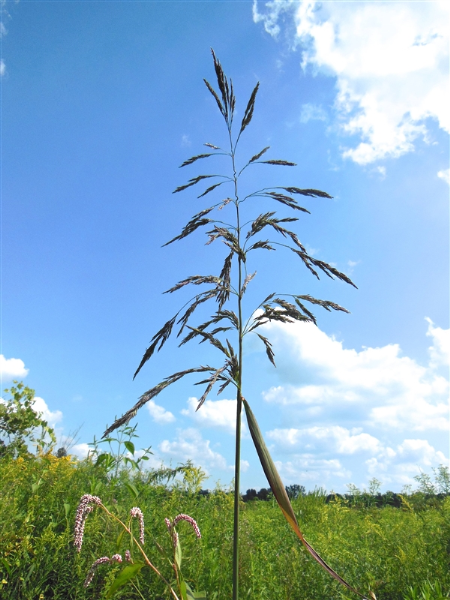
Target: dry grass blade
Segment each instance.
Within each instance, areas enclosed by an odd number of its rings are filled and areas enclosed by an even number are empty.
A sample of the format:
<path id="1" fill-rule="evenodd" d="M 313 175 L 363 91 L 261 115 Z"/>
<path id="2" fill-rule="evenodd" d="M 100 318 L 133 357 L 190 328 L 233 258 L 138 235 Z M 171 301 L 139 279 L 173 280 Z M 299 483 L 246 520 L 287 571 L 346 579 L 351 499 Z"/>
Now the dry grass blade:
<path id="1" fill-rule="evenodd" d="M 190 327 L 192 326 L 186 325 L 190 330 L 197 335 L 199 335 L 208 341 L 223 353 L 229 358 L 230 356 L 229 351 L 223 346 L 221 342 L 210 333 L 203 330 L 204 325 L 198 328 Z M 184 339 L 180 345 L 180 346 L 184 343 Z"/>
<path id="2" fill-rule="evenodd" d="M 270 147 L 265 147 L 264 149 L 257 154 L 255 155 L 250 159 L 248 164 L 249 164 L 259 159 Z"/>
<path id="3" fill-rule="evenodd" d="M 205 401 L 208 395 L 211 391 L 218 379 L 222 372 L 225 370 L 226 366 L 223 366 L 214 373 L 211 377 L 209 381 L 208 385 L 199 401 L 196 411 L 200 410 L 199 409 Z"/>
<path id="4" fill-rule="evenodd" d="M 263 195 L 270 197 L 275 200 L 295 210 L 299 210 L 306 213 L 311 214 L 310 211 L 300 206 L 294 198 L 275 192 L 269 192 Z"/>
<path id="5" fill-rule="evenodd" d="M 331 310 L 340 311 L 350 314 L 350 311 L 339 305 L 333 302 L 327 300 L 323 300 L 317 299 L 309 295 L 302 295 L 300 296 L 295 296 L 295 298 L 301 299 L 308 302 L 321 306 L 330 312 Z"/>
<path id="6" fill-rule="evenodd" d="M 178 187 L 171 193 L 177 193 L 186 189 L 194 185 L 195 185 L 202 180 L 213 177 L 217 177 L 220 175 L 201 175 L 194 178 L 190 179 L 188 183 L 184 185 Z"/>
<path id="7" fill-rule="evenodd" d="M 203 79 L 208 89 L 215 99 L 217 103 L 219 109 L 221 113 L 224 117 L 226 117 L 224 108 L 217 94 L 213 88 L 206 79 Z"/>
<path id="8" fill-rule="evenodd" d="M 256 276 L 257 272 L 256 270 L 254 273 L 250 274 L 247 275 L 244 281 L 241 291 L 241 297 L 243 296 L 250 281 Z"/>
<path id="9" fill-rule="evenodd" d="M 334 198 L 327 193 L 319 190 L 313 189 L 302 189 L 295 187 L 283 187 L 283 189 L 289 193 L 298 194 L 311 197 L 322 197 L 331 199 Z"/>
<path id="10" fill-rule="evenodd" d="M 289 161 L 281 160 L 270 160 L 266 161 L 257 161 L 263 164 L 275 165 L 286 166 L 297 166 L 297 164 Z"/>
<path id="11" fill-rule="evenodd" d="M 177 322 L 177 324 L 182 324 L 177 336 L 178 337 L 180 336 L 189 319 L 199 305 L 216 296 L 217 292 L 217 288 L 215 288 L 202 293 L 198 295 L 192 303 L 187 309 Z"/>
<path id="12" fill-rule="evenodd" d="M 217 370 L 209 366 L 201 366 L 176 373 L 166 378 L 161 382 L 141 396 L 136 404 L 120 418 L 115 420 L 115 422 L 108 428 L 106 430 L 102 437 L 102 439 L 106 437 L 116 429 L 127 423 L 136 415 L 138 410 L 167 387 L 188 374 L 202 372 L 213 372 Z"/>
<path id="13" fill-rule="evenodd" d="M 313 265 L 317 267 L 329 277 L 332 279 L 336 278 L 345 282 L 351 285 L 355 288 L 358 289 L 357 287 L 348 276 L 323 261 L 318 260 L 313 258 L 303 251 L 299 251 L 295 249 L 291 248 L 292 251 L 296 253 L 300 257 L 307 268 L 319 279 L 320 279 L 318 274 L 311 265 Z"/>
<path id="14" fill-rule="evenodd" d="M 201 194 L 196 198 L 200 198 L 206 195 L 224 183 L 226 182 L 222 181 L 213 185 L 208 188 Z"/>
<path id="15" fill-rule="evenodd" d="M 147 349 L 133 377 L 133 380 L 139 372 L 143 366 L 151 357 L 153 354 L 159 342 L 158 352 L 170 336 L 177 314 L 174 317 L 164 324 L 164 325 L 153 337 L 151 341 L 151 345 Z"/>
<path id="16" fill-rule="evenodd" d="M 247 253 L 255 249 L 260 249 L 275 250 L 275 248 L 274 247 L 270 245 L 269 240 L 264 240 L 266 241 L 259 241 L 254 244 L 247 249 Z"/>
<path id="17" fill-rule="evenodd" d="M 194 219 L 189 222 L 185 226 L 180 234 L 163 245 L 162 248 L 176 241 L 178 241 L 186 237 L 195 231 L 199 228 L 212 222 L 212 219 Z"/>
<path id="18" fill-rule="evenodd" d="M 221 92 L 224 109 L 223 113 L 228 123 L 229 103 L 229 92 L 227 80 L 220 63 L 216 57 L 213 49 L 211 49 L 212 54 L 214 62 L 214 66 L 217 80 L 219 88 Z"/>
<path id="19" fill-rule="evenodd" d="M 234 254 L 234 251 L 231 251 L 225 260 L 224 265 L 220 274 L 221 285 L 217 287 L 217 301 L 219 305 L 219 311 L 221 311 L 222 307 L 228 300 L 230 296 L 231 272 L 232 258 Z"/>
<path id="20" fill-rule="evenodd" d="M 249 430 L 265 474 L 279 506 L 286 519 L 295 533 L 312 557 L 336 580 L 348 589 L 360 597 L 365 599 L 365 597 L 356 590 L 332 569 L 320 556 L 305 539 L 299 527 L 296 517 L 284 486 L 279 475 L 275 465 L 267 448 L 255 417 L 247 401 L 243 397 L 243 402 L 246 414 Z"/>
<path id="21" fill-rule="evenodd" d="M 168 293 L 172 293 L 185 286 L 191 284 L 195 285 L 199 285 L 207 283 L 216 283 L 214 284 L 220 283 L 220 278 L 211 275 L 207 276 L 195 275 L 187 278 L 179 282 L 174 286 L 168 290 L 165 291 L 164 294 Z"/>
<path id="22" fill-rule="evenodd" d="M 212 156 L 214 154 L 208 153 L 206 154 L 201 154 L 194 156 L 187 160 L 183 162 L 180 166 L 180 168 L 191 164 L 200 159 Z"/>
<path id="23" fill-rule="evenodd" d="M 305 315 L 309 317 L 312 322 L 316 325 L 317 325 L 317 322 L 315 317 L 312 312 L 311 312 L 299 301 L 298 297 L 295 297 L 295 301 L 297 305 Z"/>
<path id="24" fill-rule="evenodd" d="M 250 123 L 253 115 L 254 108 L 256 96 L 259 88 L 259 81 L 253 90 L 246 108 L 242 122 L 239 134 L 240 135 Z"/>
<path id="25" fill-rule="evenodd" d="M 272 349 L 272 345 L 268 339 L 264 336 L 257 334 L 257 335 L 263 342 L 265 346 L 267 355 L 271 363 L 276 367 L 276 365 L 274 359 L 274 353 Z"/>

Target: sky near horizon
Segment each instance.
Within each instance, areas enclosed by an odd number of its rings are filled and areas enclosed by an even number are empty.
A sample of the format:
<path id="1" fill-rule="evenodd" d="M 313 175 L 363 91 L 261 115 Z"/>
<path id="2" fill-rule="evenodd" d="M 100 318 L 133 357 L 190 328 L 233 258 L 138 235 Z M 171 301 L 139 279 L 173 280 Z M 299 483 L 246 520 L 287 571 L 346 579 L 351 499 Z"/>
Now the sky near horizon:
<path id="1" fill-rule="evenodd" d="M 352 314 L 314 310 L 319 325 L 270 323 L 260 331 L 272 341 L 277 369 L 268 363 L 262 343 L 250 337 L 245 346 L 244 390 L 285 483 L 344 492 L 349 482 L 366 488 L 373 477 L 395 492 L 414 482 L 415 475 L 449 463 L 449 105 L 449 2 L 327 2 L 282 0 L 270 2 L 22 1 L 1 3 L 2 251 L 1 390 L 17 379 L 36 390 L 36 406 L 64 439 L 82 425 L 74 452 L 85 456 L 87 445 L 149 389 L 174 371 L 216 361 L 215 349 L 194 343 L 179 348 L 173 339 L 132 378 L 151 337 L 190 297 L 189 293 L 161 294 L 185 276 L 220 272 L 226 249 L 219 242 L 206 246 L 203 230 L 162 249 L 195 213 L 227 197 L 221 188 L 198 200 L 202 184 L 172 196 L 172 191 L 193 176 L 229 166 L 216 157 L 179 169 L 185 159 L 207 151 L 203 143 L 227 144 L 225 125 L 202 78 L 216 86 L 210 50 L 213 46 L 226 74 L 233 79 L 237 99 L 236 122 L 240 122 L 252 89 L 260 81 L 253 120 L 243 135 L 238 154 L 239 164 L 268 145 L 267 158 L 294 161 L 296 168 L 257 165 L 247 170 L 244 186 L 293 186 L 326 190 L 334 199 L 303 198 L 304 212 L 293 227 L 311 255 L 332 264 L 352 278 L 358 289 L 324 277 L 317 281 L 295 258 L 282 251 L 253 254 L 247 269 L 258 274 L 249 285 L 246 310 L 272 292 L 308 294 L 344 305 Z M 233 476 L 235 400 L 229 386 L 219 398 L 214 392 L 195 413 L 201 390 L 188 377 L 165 390 L 138 413 L 138 447 L 153 446 L 152 466 L 192 460 L 210 475 L 205 487 L 230 484 Z M 244 424 L 242 458 L 242 490 L 268 486 Z M 269 209 L 290 217 L 288 208 L 261 203 L 248 206 L 248 220 Z"/>

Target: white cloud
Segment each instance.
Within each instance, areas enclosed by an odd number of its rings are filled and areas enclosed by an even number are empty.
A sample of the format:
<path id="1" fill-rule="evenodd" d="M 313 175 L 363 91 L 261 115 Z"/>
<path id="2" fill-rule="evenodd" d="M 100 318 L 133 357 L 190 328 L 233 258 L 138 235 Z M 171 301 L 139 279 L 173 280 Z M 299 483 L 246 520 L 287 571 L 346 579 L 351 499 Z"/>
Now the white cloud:
<path id="1" fill-rule="evenodd" d="M 198 404 L 198 398 L 192 397 L 187 400 L 188 409 L 183 409 L 180 413 L 193 419 L 197 425 L 205 427 L 216 427 L 224 429 L 234 434 L 236 426 L 236 400 L 220 400 L 216 401 L 206 400 L 198 411 L 196 411 Z M 243 423 L 243 430 L 246 424 Z"/>
<path id="2" fill-rule="evenodd" d="M 307 103 L 302 105 L 300 116 L 300 122 L 306 123 L 312 120 L 317 120 L 326 121 L 327 117 L 325 110 L 320 106 L 315 105 Z"/>
<path id="3" fill-rule="evenodd" d="M 157 405 L 152 399 L 146 405 L 148 411 L 154 422 L 161 424 L 168 423 L 175 421 L 175 416 L 171 412 L 166 410 L 161 406 Z"/>
<path id="4" fill-rule="evenodd" d="M 80 444 L 76 444 L 69 450 L 69 454 L 73 454 L 74 455 L 80 459 L 82 459 L 86 458 L 88 454 L 93 449 L 86 443 L 78 443 Z"/>
<path id="5" fill-rule="evenodd" d="M 335 459 L 319 459 L 312 455 L 295 455 L 293 459 L 285 462 L 281 461 L 274 462 L 285 485 L 302 482 L 303 483 L 311 483 L 322 486 L 332 478 L 337 477 L 344 478 L 348 480 L 351 476 L 351 472 L 343 466 L 339 460 Z"/>
<path id="6" fill-rule="evenodd" d="M 450 367 L 450 329 L 445 330 L 439 327 L 435 327 L 433 322 L 429 318 L 425 318 L 429 325 L 428 326 L 428 330 L 426 335 L 432 338 L 433 342 L 432 346 L 429 347 L 430 363 L 432 367 L 437 367 L 441 366 Z"/>
<path id="7" fill-rule="evenodd" d="M 345 349 L 342 343 L 311 324 L 298 324 L 288 325 L 272 323 L 264 326 L 275 350 L 278 369 L 284 384 L 272 388 L 263 394 L 265 401 L 288 407 L 296 407 L 297 413 L 310 420 L 319 418 L 338 419 L 387 431 L 391 429 L 416 431 L 437 430 L 447 431 L 449 424 L 448 406 L 449 380 L 436 371 L 436 365 L 440 364 L 448 350 L 448 340 L 449 330 L 442 330 L 429 323 L 428 334 L 434 342 L 430 349 L 430 364 L 426 366 L 419 365 L 416 361 L 402 354 L 398 344 L 389 344 L 379 348 Z M 278 346 L 290 350 L 282 352 L 277 353 Z"/>
<path id="8" fill-rule="evenodd" d="M 210 441 L 204 439 L 199 431 L 193 428 L 189 428 L 184 430 L 178 430 L 176 439 L 172 441 L 165 440 L 159 444 L 159 451 L 168 458 L 172 458 L 179 461 L 185 462 L 191 459 L 195 465 L 200 465 L 208 474 L 210 469 L 228 470 L 226 459 L 219 453 L 214 451 L 210 446 Z"/>
<path id="9" fill-rule="evenodd" d="M 6 65 L 3 59 L 0 59 L 0 77 L 4 76 L 4 75 L 6 71 Z"/>
<path id="10" fill-rule="evenodd" d="M 342 156 L 362 165 L 390 157 L 395 158 L 413 150 L 417 138 L 429 138 L 425 119 L 433 118 L 444 131 L 450 132 L 450 84 L 448 76 L 449 34 L 449 5 L 448 1 L 430 2 L 334 2 L 320 3 L 315 0 L 304 0 L 299 3 L 288 0 L 277 0 L 265 4 L 265 12 L 259 12 L 257 2 L 254 3 L 254 22 L 263 22 L 266 30 L 276 37 L 280 31 L 279 23 L 283 14 L 288 12 L 296 27 L 295 40 L 302 47 L 302 67 L 336 78 L 336 93 L 335 106 L 343 133 L 357 136 L 361 141 L 354 147 L 342 149 Z"/>
<path id="11" fill-rule="evenodd" d="M 0 376 L 2 380 L 10 380 L 18 378 L 21 379 L 27 376 L 29 370 L 25 368 L 24 362 L 20 359 L 13 358 L 7 359 L 2 353 L 0 356 Z"/>
<path id="12" fill-rule="evenodd" d="M 438 177 L 442 179 L 444 181 L 449 185 L 450 185 L 450 168 L 442 170 L 441 170 L 437 172 Z"/>
<path id="13" fill-rule="evenodd" d="M 52 429 L 58 423 L 62 420 L 63 414 L 60 410 L 52 411 L 49 409 L 47 404 L 44 399 L 38 397 L 34 397 L 33 404 L 33 408 L 37 413 L 41 413 L 41 418 L 47 422 Z"/>
<path id="14" fill-rule="evenodd" d="M 181 146 L 184 147 L 190 147 L 192 144 L 188 135 L 184 134 L 181 139 Z"/>
<path id="15" fill-rule="evenodd" d="M 384 448 L 378 439 L 373 436 L 366 433 L 356 432 L 351 432 L 346 428 L 339 426 L 316 426 L 311 428 L 297 429 L 293 428 L 289 429 L 277 429 L 267 432 L 267 438 L 275 442 L 277 450 L 288 452 L 331 452 L 341 454 L 353 454 L 361 452 L 368 452 L 372 454 L 379 454 L 384 452 Z"/>

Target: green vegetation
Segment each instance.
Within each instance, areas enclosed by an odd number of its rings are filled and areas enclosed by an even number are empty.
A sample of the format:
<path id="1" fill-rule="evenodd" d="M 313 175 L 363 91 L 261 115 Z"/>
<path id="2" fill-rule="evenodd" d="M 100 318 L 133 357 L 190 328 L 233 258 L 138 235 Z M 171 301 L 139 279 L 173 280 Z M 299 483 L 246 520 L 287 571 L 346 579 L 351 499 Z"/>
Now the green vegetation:
<path id="1" fill-rule="evenodd" d="M 156 548 L 155 539 L 168 553 L 172 549 L 164 518 L 173 519 L 179 512 L 191 515 L 200 527 L 202 538 L 196 539 L 187 523 L 179 523 L 178 530 L 183 548 L 183 575 L 192 588 L 208 590 L 208 599 L 222 600 L 232 597 L 231 581 L 233 530 L 233 491 L 217 489 L 209 495 L 198 493 L 202 473 L 185 465 L 169 486 L 158 481 L 158 474 L 130 468 L 108 474 L 104 459 L 95 467 L 95 458 L 77 462 L 69 456 L 59 458 L 49 453 L 35 456 L 0 459 L 0 598 L 7 600 L 29 600 L 106 598 L 110 586 L 124 565 L 114 564 L 100 565 L 90 586 L 84 589 L 83 584 L 93 562 L 100 557 L 123 553 L 128 546 L 118 537 L 122 528 L 97 509 L 87 519 L 82 553 L 78 553 L 74 545 L 75 514 L 81 496 L 87 492 L 100 496 L 109 511 L 126 521 L 133 505 L 141 507 L 145 520 L 145 551 L 168 579 L 173 575 Z M 291 502 L 307 539 L 330 565 L 349 581 L 373 591 L 379 600 L 437 600 L 450 597 L 450 496 L 430 494 L 425 485 L 432 483 L 437 491 L 448 479 L 448 469 L 442 467 L 434 473 L 434 484 L 430 477 L 419 476 L 419 491 L 403 495 L 400 508 L 387 504 L 380 508 L 367 502 L 367 495 L 333 500 L 321 492 L 298 494 Z M 278 509 L 276 502 L 270 498 L 266 501 L 255 500 L 241 503 L 241 550 L 240 554 L 241 592 L 243 596 L 260 600 L 348 600 L 355 597 L 336 582 L 309 556 Z M 133 582 L 118 590 L 115 598 L 158 600 L 169 598 L 166 588 L 150 569 L 142 569 Z M 171 476 L 169 468 L 159 479 Z"/>

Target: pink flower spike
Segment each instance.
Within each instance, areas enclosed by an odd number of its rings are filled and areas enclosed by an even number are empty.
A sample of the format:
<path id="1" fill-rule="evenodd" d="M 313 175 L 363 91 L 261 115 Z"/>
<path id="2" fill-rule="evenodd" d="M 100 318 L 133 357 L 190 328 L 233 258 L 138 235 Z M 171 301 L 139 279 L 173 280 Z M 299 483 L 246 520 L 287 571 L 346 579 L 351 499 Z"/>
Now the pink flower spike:
<path id="1" fill-rule="evenodd" d="M 140 530 L 139 535 L 139 540 L 142 545 L 144 544 L 144 517 L 142 512 L 140 508 L 138 507 L 133 507 L 130 511 L 130 516 L 133 518 L 138 517 L 139 521 Z"/>
<path id="2" fill-rule="evenodd" d="M 172 528 L 172 525 L 169 519 L 167 518 L 165 518 L 165 522 L 167 527 L 169 531 L 170 532 Z"/>
<path id="3" fill-rule="evenodd" d="M 179 540 L 179 536 L 177 532 L 175 531 L 173 534 L 173 542 L 174 548 L 177 548 Z"/>
<path id="4" fill-rule="evenodd" d="M 110 561 L 109 557 L 105 556 L 98 559 L 93 563 L 89 571 L 84 583 L 84 587 L 88 587 L 92 580 L 94 576 L 96 568 L 101 564 L 107 563 L 111 562 Z"/>
<path id="5" fill-rule="evenodd" d="M 131 554 L 129 550 L 126 550 L 125 553 L 125 559 L 126 561 L 131 563 L 133 562 L 132 559 Z"/>
<path id="6" fill-rule="evenodd" d="M 180 514 L 175 517 L 175 518 L 173 522 L 173 526 L 175 526 L 179 521 L 183 520 L 188 522 L 193 527 L 195 534 L 197 538 L 201 538 L 201 534 L 198 526 L 196 522 L 193 518 L 188 515 L 184 514 Z"/>
<path id="7" fill-rule="evenodd" d="M 74 544 L 78 552 L 82 551 L 81 550 L 83 539 L 85 522 L 87 515 L 92 512 L 94 507 L 90 505 L 92 504 L 101 505 L 101 500 L 99 497 L 90 495 L 91 494 L 86 494 L 81 497 L 79 505 L 76 512 L 74 534 L 75 538 L 74 540 Z"/>
<path id="8" fill-rule="evenodd" d="M 116 554 L 112 556 L 110 560 L 112 561 L 110 562 L 116 562 L 121 563 L 123 562 L 122 557 L 120 554 Z"/>

